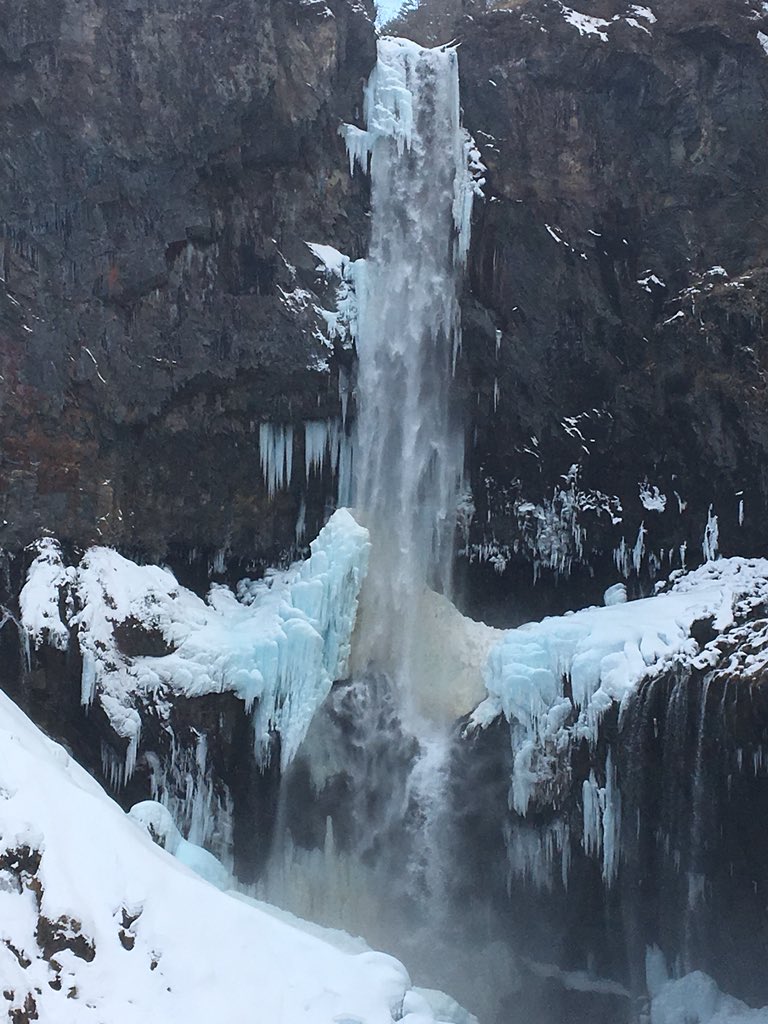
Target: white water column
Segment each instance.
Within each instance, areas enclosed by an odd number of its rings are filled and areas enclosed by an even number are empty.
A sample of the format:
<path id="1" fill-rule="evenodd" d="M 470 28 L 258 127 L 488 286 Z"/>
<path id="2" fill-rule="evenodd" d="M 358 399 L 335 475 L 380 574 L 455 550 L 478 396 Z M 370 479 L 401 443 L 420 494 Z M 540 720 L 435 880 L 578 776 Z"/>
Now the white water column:
<path id="1" fill-rule="evenodd" d="M 358 162 L 371 176 L 372 230 L 369 257 L 353 265 L 359 311 L 356 340 L 359 360 L 357 386 L 357 506 L 373 536 L 371 564 L 363 602 L 358 662 L 388 670 L 406 695 L 414 690 L 413 668 L 420 606 L 425 586 L 450 594 L 456 507 L 463 471 L 463 431 L 451 414 L 450 392 L 453 366 L 460 341 L 459 294 L 468 244 L 472 197 L 477 186 L 467 168 L 473 146 L 460 121 L 457 54 L 453 48 L 425 49 L 408 40 L 386 37 L 378 42 L 378 60 L 365 93 L 365 129 L 343 126 L 352 167 Z"/>

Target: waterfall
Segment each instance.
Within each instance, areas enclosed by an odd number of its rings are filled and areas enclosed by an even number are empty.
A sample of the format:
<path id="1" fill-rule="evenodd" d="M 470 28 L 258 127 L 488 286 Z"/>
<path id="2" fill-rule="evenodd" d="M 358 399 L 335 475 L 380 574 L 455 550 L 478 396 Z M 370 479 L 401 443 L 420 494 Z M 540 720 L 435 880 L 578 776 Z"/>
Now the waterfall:
<path id="1" fill-rule="evenodd" d="M 425 49 L 406 39 L 382 38 L 364 97 L 365 128 L 343 125 L 351 165 L 371 174 L 371 236 L 368 254 L 347 267 L 356 302 L 355 515 L 370 531 L 371 547 L 353 644 L 352 678 L 336 685 L 315 715 L 294 762 L 282 780 L 272 851 L 256 892 L 295 913 L 359 934 L 402 957 L 428 984 L 449 989 L 460 973 L 468 985 L 486 969 L 487 940 L 473 944 L 476 968 L 467 969 L 465 932 L 450 915 L 451 767 L 454 722 L 483 698 L 481 667 L 497 632 L 463 618 L 450 600 L 456 526 L 464 463 L 463 430 L 452 401 L 453 374 L 460 345 L 460 299 L 473 198 L 482 185 L 480 156 L 461 124 L 457 54 L 451 47 Z M 325 425 L 307 430 L 307 473 L 327 449 Z M 471 998 L 480 1005 L 496 997 L 472 990 Z M 283 472 L 279 449 L 269 465 Z"/>
<path id="2" fill-rule="evenodd" d="M 385 38 L 378 42 L 378 60 L 365 92 L 366 130 L 344 125 L 351 165 L 370 166 L 372 233 L 368 258 L 355 263 L 355 283 L 359 306 L 357 346 L 359 360 L 357 384 L 357 504 L 372 537 L 372 557 L 362 605 L 357 664 L 381 668 L 392 676 L 404 702 L 413 711 L 415 679 L 412 669 L 422 595 L 426 586 L 446 595 L 450 593 L 456 511 L 463 470 L 463 435 L 450 407 L 452 368 L 460 342 L 459 298 L 475 181 L 467 170 L 473 147 L 460 122 L 457 55 L 452 48 L 425 49 L 405 39 Z M 423 713 L 426 701 L 415 700 Z"/>

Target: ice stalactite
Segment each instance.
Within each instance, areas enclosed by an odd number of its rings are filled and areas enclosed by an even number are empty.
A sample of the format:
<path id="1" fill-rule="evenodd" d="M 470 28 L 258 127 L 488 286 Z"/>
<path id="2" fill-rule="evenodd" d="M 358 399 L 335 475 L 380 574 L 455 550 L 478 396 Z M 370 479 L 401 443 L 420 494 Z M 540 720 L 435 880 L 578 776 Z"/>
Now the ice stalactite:
<path id="1" fill-rule="evenodd" d="M 259 446 L 262 471 L 270 499 L 279 490 L 291 484 L 293 465 L 293 427 L 264 422 L 259 425 Z"/>
<path id="2" fill-rule="evenodd" d="M 312 473 L 322 474 L 325 466 L 329 465 L 333 476 L 337 478 L 337 506 L 346 508 L 352 504 L 352 475 L 353 441 L 346 429 L 343 420 L 335 419 L 306 421 L 304 425 L 305 443 L 305 476 L 308 481 Z"/>
<path id="3" fill-rule="evenodd" d="M 710 504 L 702 544 L 702 553 L 706 561 L 712 561 L 718 557 L 719 545 L 719 534 L 718 517 L 714 513 L 713 506 Z"/>
<path id="4" fill-rule="evenodd" d="M 209 849 L 227 868 L 232 867 L 233 808 L 232 799 L 225 787 L 215 786 L 208 758 L 207 735 L 199 732 L 193 746 L 180 745 L 172 733 L 171 756 L 162 760 L 154 753 L 147 753 L 146 758 L 150 774 L 151 799 L 166 808 L 179 830 L 190 843 Z"/>
<path id="5" fill-rule="evenodd" d="M 309 420 L 303 424 L 304 446 L 304 478 L 307 482 L 312 474 L 322 474 L 326 465 L 330 466 L 332 475 L 336 482 L 336 507 L 350 507 L 354 496 L 352 475 L 353 457 L 353 432 L 346 426 L 344 413 L 343 419 Z M 295 431 L 293 426 L 262 422 L 259 427 L 259 446 L 262 475 L 270 500 L 280 491 L 290 488 L 294 477 L 294 450 L 299 444 L 300 432 Z M 346 403 L 342 401 L 342 408 L 345 413 Z"/>
<path id="6" fill-rule="evenodd" d="M 605 786 L 599 787 L 593 769 L 588 779 L 584 781 L 582 793 L 583 805 L 583 846 L 587 856 L 602 857 L 602 875 L 606 883 L 611 884 L 615 879 L 619 863 L 621 826 L 621 797 L 612 752 L 608 750 L 605 768 L 606 781 Z"/>

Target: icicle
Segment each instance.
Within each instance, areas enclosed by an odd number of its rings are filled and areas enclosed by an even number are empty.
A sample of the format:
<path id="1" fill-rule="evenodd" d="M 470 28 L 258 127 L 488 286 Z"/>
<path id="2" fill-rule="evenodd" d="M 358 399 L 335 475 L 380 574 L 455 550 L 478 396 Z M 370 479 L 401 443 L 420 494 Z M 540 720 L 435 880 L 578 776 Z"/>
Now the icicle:
<path id="1" fill-rule="evenodd" d="M 302 497 L 295 527 L 295 538 L 297 544 L 301 544 L 304 540 L 306 529 L 306 501 L 304 497 Z"/>
<path id="2" fill-rule="evenodd" d="M 718 520 L 717 516 L 713 512 L 713 506 L 709 505 L 707 522 L 702 543 L 702 550 L 705 561 L 714 561 L 718 556 L 718 537 L 719 533 Z"/>
<path id="3" fill-rule="evenodd" d="M 308 481 L 311 471 L 322 473 L 325 462 L 327 448 L 329 443 L 329 421 L 307 421 L 304 426 L 305 432 L 305 476 Z"/>
<path id="4" fill-rule="evenodd" d="M 632 562 L 635 572 L 639 574 L 642 562 L 644 551 L 644 537 L 647 532 L 644 526 L 644 521 L 640 525 L 635 545 L 632 554 Z"/>
<path id="5" fill-rule="evenodd" d="M 271 499 L 277 491 L 290 485 L 292 478 L 293 450 L 293 426 L 278 426 L 264 421 L 259 428 L 259 445 L 261 466 L 264 481 L 267 485 L 268 494 Z"/>
<path id="6" fill-rule="evenodd" d="M 337 503 L 338 507 L 354 507 L 354 450 L 353 439 L 345 434 L 341 434 L 339 448 L 339 461 Z"/>
<path id="7" fill-rule="evenodd" d="M 341 426 L 345 430 L 347 421 L 350 386 L 349 376 L 347 371 L 343 366 L 339 370 L 338 383 L 339 397 L 341 408 Z"/>
<path id="8" fill-rule="evenodd" d="M 90 651 L 84 650 L 82 656 L 81 691 L 81 704 L 85 707 L 90 707 L 94 699 L 96 684 L 96 663 L 93 655 Z"/>

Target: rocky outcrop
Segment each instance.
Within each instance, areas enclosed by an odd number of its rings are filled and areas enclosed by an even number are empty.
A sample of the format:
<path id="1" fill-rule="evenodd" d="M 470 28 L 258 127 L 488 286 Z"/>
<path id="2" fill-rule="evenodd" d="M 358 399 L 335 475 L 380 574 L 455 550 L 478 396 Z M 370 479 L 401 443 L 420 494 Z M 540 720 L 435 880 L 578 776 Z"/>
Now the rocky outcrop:
<path id="1" fill-rule="evenodd" d="M 375 54 L 369 6 L 350 0 L 249 0 L 107 5 L 91 0 L 48 0 L 0 12 L 2 287 L 0 291 L 0 545 L 13 551 L 47 530 L 78 544 L 102 541 L 156 557 L 231 550 L 239 558 L 276 554 L 294 544 L 299 495 L 283 494 L 270 503 L 261 480 L 258 444 L 259 422 L 291 423 L 338 414 L 337 370 L 310 301 L 322 285 L 304 241 L 330 243 L 355 254 L 365 247 L 364 184 L 349 178 L 338 124 L 353 116 Z M 326 495 L 309 495 L 308 530 L 322 517 Z"/>
<path id="2" fill-rule="evenodd" d="M 734 608 L 734 620 L 725 628 L 704 616 L 691 625 L 691 642 L 672 657 L 650 666 L 637 689 L 609 707 L 593 737 L 574 731 L 575 743 L 566 741 L 567 723 L 542 752 L 534 796 L 523 815 L 515 809 L 514 778 L 518 775 L 521 744 L 502 716 L 482 728 L 464 727 L 452 761 L 455 865 L 472 865 L 454 872 L 456 905 L 493 906 L 496 932 L 530 961 L 523 966 L 536 1011 L 546 1017 L 564 1014 L 572 983 L 581 988 L 584 1013 L 591 1019 L 626 1020 L 642 1012 L 646 991 L 646 950 L 658 945 L 683 973 L 701 969 L 715 977 L 720 985 L 756 1007 L 766 1005 L 768 990 L 761 952 L 767 939 L 762 895 L 768 887 L 765 825 L 768 723 L 766 662 L 768 649 L 765 590 Z M 577 668 L 563 663 L 565 689 Z M 524 684 L 515 697 L 525 709 Z M 558 965 L 548 975 L 541 965 Z"/>
<path id="3" fill-rule="evenodd" d="M 607 0 L 573 9 L 553 0 L 475 4 L 458 29 L 464 115 L 488 166 L 486 200 L 476 215 L 464 315 L 465 381 L 470 428 L 472 489 L 477 512 L 466 547 L 477 568 L 469 572 L 472 610 L 510 621 L 510 600 L 528 590 L 532 576 L 560 582 L 541 596 L 541 611 L 598 601 L 604 585 L 626 575 L 635 587 L 681 563 L 681 544 L 687 565 L 699 563 L 708 523 L 716 516 L 721 551 L 760 555 L 768 541 L 764 517 L 768 444 L 764 327 L 768 287 L 764 200 L 765 134 L 759 130 L 768 87 L 765 11 L 756 4 L 670 2 L 643 7 Z M 525 594 L 528 615 L 538 610 L 536 595 Z"/>

